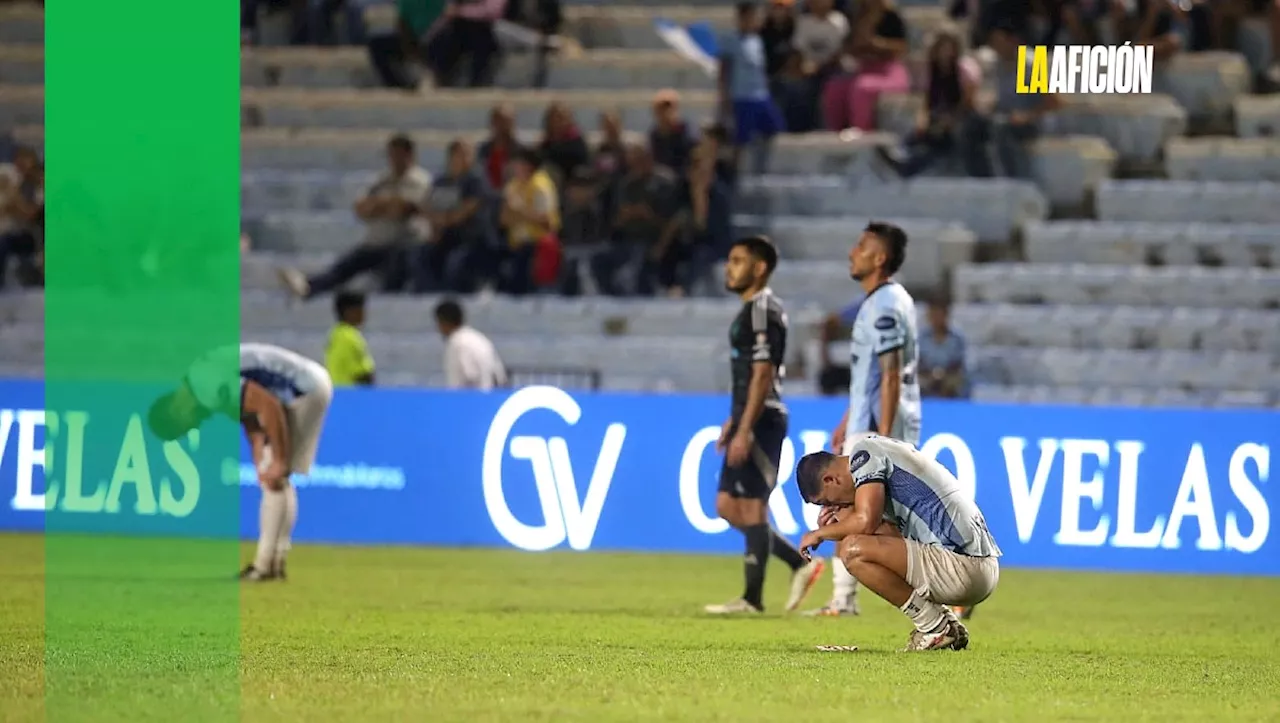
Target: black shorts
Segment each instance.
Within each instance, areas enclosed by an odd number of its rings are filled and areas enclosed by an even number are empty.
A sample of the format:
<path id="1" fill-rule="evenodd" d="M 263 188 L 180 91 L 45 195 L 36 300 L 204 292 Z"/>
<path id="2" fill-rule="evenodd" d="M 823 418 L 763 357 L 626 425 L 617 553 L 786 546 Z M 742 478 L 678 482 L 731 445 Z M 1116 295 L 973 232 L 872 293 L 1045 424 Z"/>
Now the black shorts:
<path id="1" fill-rule="evenodd" d="M 778 482 L 782 445 L 787 436 L 788 418 L 786 414 L 767 411 L 761 415 L 754 428 L 754 443 L 747 460 L 737 467 L 730 467 L 725 461 L 721 468 L 718 491 L 726 493 L 735 498 L 767 500 Z"/>

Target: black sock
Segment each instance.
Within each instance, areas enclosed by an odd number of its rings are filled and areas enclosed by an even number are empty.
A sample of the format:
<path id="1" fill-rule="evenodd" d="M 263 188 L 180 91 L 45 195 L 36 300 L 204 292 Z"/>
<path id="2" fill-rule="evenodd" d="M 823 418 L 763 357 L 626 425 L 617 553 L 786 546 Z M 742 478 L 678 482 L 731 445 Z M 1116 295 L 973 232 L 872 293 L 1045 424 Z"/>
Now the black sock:
<path id="1" fill-rule="evenodd" d="M 746 545 L 744 561 L 745 587 L 743 599 L 759 608 L 763 608 L 762 595 L 766 567 L 770 553 L 771 534 L 768 525 L 757 525 L 743 529 Z"/>
<path id="2" fill-rule="evenodd" d="M 771 553 L 785 563 L 794 571 L 799 569 L 804 566 L 806 562 L 797 548 L 775 530 L 770 529 L 771 541 Z"/>

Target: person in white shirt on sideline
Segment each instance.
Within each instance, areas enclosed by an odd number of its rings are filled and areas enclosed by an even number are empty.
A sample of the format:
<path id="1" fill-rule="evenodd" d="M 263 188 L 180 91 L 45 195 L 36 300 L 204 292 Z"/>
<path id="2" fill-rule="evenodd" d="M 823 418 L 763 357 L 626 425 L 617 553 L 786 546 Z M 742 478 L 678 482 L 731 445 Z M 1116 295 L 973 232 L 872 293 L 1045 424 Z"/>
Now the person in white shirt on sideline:
<path id="1" fill-rule="evenodd" d="M 410 249 L 429 240 L 429 225 L 423 214 L 433 183 L 432 175 L 417 164 L 414 141 L 406 135 L 395 135 L 388 141 L 386 151 L 389 168 L 354 205 L 355 215 L 366 224 L 366 234 L 361 243 L 341 256 L 325 271 L 308 276 L 296 269 L 286 268 L 278 270 L 279 279 L 291 295 L 300 299 L 310 299 L 342 286 L 359 274 L 372 271 L 381 273 L 383 285 L 387 290 L 396 290 L 405 283 L 407 275 L 406 261 Z"/>
<path id="2" fill-rule="evenodd" d="M 446 343 L 444 362 L 448 388 L 456 389 L 472 389 L 487 391 L 507 384 L 507 371 L 492 342 L 482 333 L 466 324 L 461 306 L 456 301 L 444 300 L 434 309 L 437 326 Z"/>

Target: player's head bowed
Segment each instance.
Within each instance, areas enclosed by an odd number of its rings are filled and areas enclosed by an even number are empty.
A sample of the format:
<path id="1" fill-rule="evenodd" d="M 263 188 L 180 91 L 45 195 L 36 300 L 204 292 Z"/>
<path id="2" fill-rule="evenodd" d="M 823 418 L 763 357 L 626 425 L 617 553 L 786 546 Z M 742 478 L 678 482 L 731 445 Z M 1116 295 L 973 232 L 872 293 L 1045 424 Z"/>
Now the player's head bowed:
<path id="1" fill-rule="evenodd" d="M 796 467 L 795 478 L 802 497 L 807 504 L 822 504 L 824 478 L 829 467 L 837 456 L 827 451 L 819 451 L 808 454 L 801 458 Z"/>

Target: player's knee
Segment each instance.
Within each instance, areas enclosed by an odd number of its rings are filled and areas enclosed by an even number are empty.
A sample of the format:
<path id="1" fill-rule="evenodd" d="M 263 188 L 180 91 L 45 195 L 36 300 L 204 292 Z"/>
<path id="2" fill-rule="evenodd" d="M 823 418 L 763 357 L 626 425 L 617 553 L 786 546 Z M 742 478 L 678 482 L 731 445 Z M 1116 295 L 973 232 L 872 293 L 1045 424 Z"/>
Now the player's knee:
<path id="1" fill-rule="evenodd" d="M 727 494 L 723 494 L 717 495 L 716 506 L 716 512 L 719 517 L 735 527 L 739 526 L 737 501 Z"/>
<path id="2" fill-rule="evenodd" d="M 852 573 L 856 567 L 866 561 L 868 536 L 860 535 L 851 535 L 842 541 L 840 547 L 840 558 L 848 570 Z"/>

